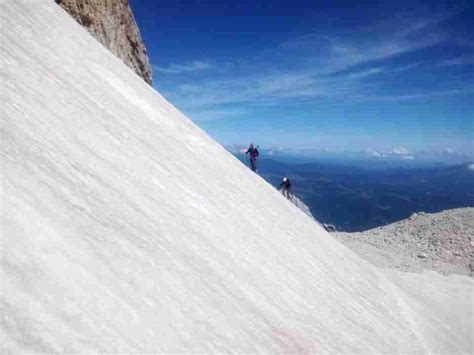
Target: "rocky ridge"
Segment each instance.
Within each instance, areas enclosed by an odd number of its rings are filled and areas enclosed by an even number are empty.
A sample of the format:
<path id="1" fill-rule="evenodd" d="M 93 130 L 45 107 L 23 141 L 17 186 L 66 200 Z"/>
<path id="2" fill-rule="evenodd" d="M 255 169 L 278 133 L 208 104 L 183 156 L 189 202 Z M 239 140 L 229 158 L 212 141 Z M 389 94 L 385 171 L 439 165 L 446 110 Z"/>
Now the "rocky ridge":
<path id="1" fill-rule="evenodd" d="M 291 197 L 290 202 L 292 203 L 299 209 L 308 216 L 319 224 L 328 232 L 336 232 L 336 227 L 332 224 L 321 223 L 315 218 L 311 212 L 310 208 L 299 198 L 294 194 L 292 194 Z"/>
<path id="2" fill-rule="evenodd" d="M 94 37 L 132 69 L 149 84 L 152 85 L 152 72 L 147 53 L 131 9 L 127 0 L 56 0 L 57 3 L 71 15 L 74 19 L 91 33 Z"/>
<path id="3" fill-rule="evenodd" d="M 291 197 L 290 202 L 292 203 L 299 209 L 304 213 L 313 219 L 314 219 L 314 217 L 311 212 L 308 206 L 299 198 L 296 195 L 292 194 L 291 193 Z"/>
<path id="4" fill-rule="evenodd" d="M 436 214 L 418 213 L 413 214 L 409 219 L 363 232 L 353 233 L 347 233 L 341 232 L 333 234 L 339 241 L 376 266 L 399 269 L 405 271 L 419 271 L 423 269 L 431 269 L 443 273 L 473 274 L 474 270 L 474 208 L 460 208 L 444 211 Z"/>

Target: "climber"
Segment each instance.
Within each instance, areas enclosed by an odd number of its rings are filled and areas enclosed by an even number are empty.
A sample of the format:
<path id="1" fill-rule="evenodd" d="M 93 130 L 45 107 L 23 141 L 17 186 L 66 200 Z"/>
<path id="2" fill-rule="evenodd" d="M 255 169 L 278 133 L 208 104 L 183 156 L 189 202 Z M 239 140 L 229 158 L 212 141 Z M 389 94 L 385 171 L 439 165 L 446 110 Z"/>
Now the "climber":
<path id="1" fill-rule="evenodd" d="M 284 177 L 282 182 L 279 186 L 278 189 L 282 188 L 282 194 L 287 197 L 288 200 L 291 200 L 291 194 L 290 190 L 291 188 L 291 184 L 290 180 L 286 177 Z"/>
<path id="2" fill-rule="evenodd" d="M 251 143 L 248 149 L 245 154 L 249 154 L 250 160 L 250 166 L 252 170 L 252 171 L 256 172 L 257 170 L 257 159 L 259 156 L 258 145 L 257 148 L 255 148 L 253 143 Z"/>

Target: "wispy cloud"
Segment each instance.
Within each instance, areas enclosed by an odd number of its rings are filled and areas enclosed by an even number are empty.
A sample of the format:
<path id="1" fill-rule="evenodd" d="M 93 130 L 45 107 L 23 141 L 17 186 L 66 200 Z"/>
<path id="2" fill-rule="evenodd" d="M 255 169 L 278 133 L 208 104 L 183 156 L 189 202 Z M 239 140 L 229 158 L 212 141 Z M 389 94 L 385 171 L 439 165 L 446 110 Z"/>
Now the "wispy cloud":
<path id="1" fill-rule="evenodd" d="M 447 15 L 430 19 L 414 20 L 410 23 L 399 24 L 388 31 L 384 26 L 370 27 L 356 33 L 346 34 L 321 35 L 317 33 L 308 33 L 288 39 L 281 43 L 281 48 L 288 50 L 313 52 L 324 55 L 328 70 L 339 71 L 364 63 L 381 61 L 435 45 L 447 40 L 448 36 L 441 30 L 435 27 Z"/>
<path id="2" fill-rule="evenodd" d="M 335 77 L 322 76 L 310 70 L 276 75 L 271 74 L 227 79 L 208 80 L 197 84 L 192 83 L 180 85 L 172 91 L 163 93 L 172 101 L 179 101 L 184 104 L 186 108 L 210 108 L 221 105 L 232 104 L 241 104 L 273 106 L 277 105 L 306 103 L 328 98 L 341 99 L 345 102 L 378 101 L 409 101 L 456 95 L 474 93 L 474 86 L 455 88 L 424 90 L 416 91 L 412 89 L 410 93 L 396 93 L 388 94 L 380 92 L 377 84 L 365 82 L 369 77 L 397 71 L 397 68 L 387 69 L 376 67 Z"/>
<path id="3" fill-rule="evenodd" d="M 272 105 L 287 100 L 298 100 L 327 95 L 328 89 L 321 85 L 327 80 L 321 80 L 316 77 L 310 72 L 299 72 L 276 75 L 258 75 L 251 77 L 247 76 L 238 78 L 210 80 L 197 84 L 192 83 L 179 85 L 176 90 L 168 93 L 171 99 L 173 98 L 186 97 L 186 105 L 195 107 L 210 106 L 225 104 L 242 103 Z"/>
<path id="4" fill-rule="evenodd" d="M 443 60 L 441 64 L 447 66 L 455 66 L 470 65 L 474 65 L 474 55 L 463 55 L 465 56 L 460 56 L 444 60 Z"/>
<path id="5" fill-rule="evenodd" d="M 434 90 L 429 92 L 425 91 L 403 94 L 389 94 L 391 95 L 382 94 L 353 95 L 349 99 L 356 101 L 408 101 L 424 99 L 429 99 L 439 97 L 443 97 L 464 94 L 462 95 L 474 94 L 474 86 L 464 86 L 466 87 L 443 90 Z"/>
<path id="6" fill-rule="evenodd" d="M 404 20 L 390 25 L 388 29 L 380 25 L 364 28 L 355 33 L 336 33 L 328 34 L 308 33 L 287 39 L 275 48 L 267 48 L 260 53 L 255 53 L 255 58 L 247 61 L 236 59 L 233 63 L 197 60 L 182 64 L 174 63 L 164 67 L 155 67 L 155 71 L 171 76 L 181 74 L 195 72 L 212 72 L 196 81 L 182 75 L 176 86 L 166 88 L 165 95 L 195 118 L 218 119 L 237 116 L 244 111 L 227 110 L 228 106 L 275 106 L 317 102 L 324 99 L 332 99 L 341 100 L 333 102 L 388 101 L 403 101 L 424 99 L 438 96 L 464 94 L 473 87 L 455 87 L 447 84 L 431 88 L 411 87 L 409 91 L 394 87 L 386 90 L 389 80 L 397 80 L 402 72 L 415 71 L 421 69 L 426 70 L 430 67 L 418 57 L 414 59 L 394 60 L 407 54 L 445 42 L 450 38 L 436 25 L 447 16 L 438 16 L 433 18 Z M 290 67 L 277 59 L 282 57 L 291 58 L 310 58 L 300 60 L 298 66 Z M 444 65 L 459 65 L 473 58 L 460 57 L 445 61 Z M 228 67 L 239 68 L 231 72 L 219 69 Z"/>
<path id="7" fill-rule="evenodd" d="M 399 158 L 405 160 L 413 160 L 415 159 L 415 155 L 410 152 L 407 148 L 403 147 L 397 147 L 395 148 L 394 148 L 389 151 L 380 151 L 369 148 L 365 150 L 365 153 L 371 157 L 376 158 Z"/>
<path id="8" fill-rule="evenodd" d="M 165 67 L 157 66 L 153 66 L 154 71 L 165 74 L 179 74 L 187 72 L 204 71 L 213 69 L 213 65 L 209 62 L 196 60 L 191 62 L 182 64 L 172 63 Z"/>
<path id="9" fill-rule="evenodd" d="M 379 66 L 375 66 L 370 68 L 348 72 L 343 72 L 342 76 L 340 73 L 336 73 L 336 76 L 340 75 L 344 80 L 357 79 L 361 79 L 369 77 L 373 75 L 389 72 L 390 70 Z"/>
<path id="10" fill-rule="evenodd" d="M 195 121 L 204 122 L 219 120 L 225 118 L 229 118 L 238 117 L 247 112 L 243 109 L 221 108 L 214 109 L 192 110 L 192 116 Z"/>

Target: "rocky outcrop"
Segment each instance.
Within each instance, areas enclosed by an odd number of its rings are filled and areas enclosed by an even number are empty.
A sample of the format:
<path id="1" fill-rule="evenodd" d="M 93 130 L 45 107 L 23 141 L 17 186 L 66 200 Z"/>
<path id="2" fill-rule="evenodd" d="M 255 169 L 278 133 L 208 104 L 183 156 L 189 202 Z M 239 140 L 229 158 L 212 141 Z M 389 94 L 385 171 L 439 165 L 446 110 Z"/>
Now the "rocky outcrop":
<path id="1" fill-rule="evenodd" d="M 292 194 L 291 195 L 289 200 L 298 208 L 304 213 L 314 220 L 324 228 L 327 232 L 334 233 L 337 231 L 336 227 L 332 224 L 320 223 L 320 222 L 316 220 L 308 206 L 299 198 L 296 195 Z M 279 191 L 283 194 L 281 190 Z"/>
<path id="2" fill-rule="evenodd" d="M 289 201 L 292 203 L 304 213 L 310 217 L 310 218 L 315 219 L 310 210 L 308 206 L 299 198 L 294 194 L 292 193 L 290 196 Z M 282 190 L 279 190 L 279 192 L 283 194 L 286 197 Z"/>
<path id="3" fill-rule="evenodd" d="M 127 0 L 55 0 L 62 7 L 98 40 L 128 66 L 132 69 L 148 83 L 152 85 L 152 73 L 146 49 L 143 42 L 132 12 Z"/>
<path id="4" fill-rule="evenodd" d="M 405 271 L 417 271 L 425 268 L 447 273 L 473 274 L 474 270 L 474 208 L 461 208 L 459 209 L 448 210 L 435 214 L 415 213 L 408 219 L 395 223 L 359 233 L 334 233 L 335 237 L 350 248 L 376 266 L 395 268 Z"/>
<path id="5" fill-rule="evenodd" d="M 311 212 L 308 206 L 300 199 L 293 194 L 291 197 L 291 202 L 303 212 L 310 217 L 314 219 L 314 217 Z"/>

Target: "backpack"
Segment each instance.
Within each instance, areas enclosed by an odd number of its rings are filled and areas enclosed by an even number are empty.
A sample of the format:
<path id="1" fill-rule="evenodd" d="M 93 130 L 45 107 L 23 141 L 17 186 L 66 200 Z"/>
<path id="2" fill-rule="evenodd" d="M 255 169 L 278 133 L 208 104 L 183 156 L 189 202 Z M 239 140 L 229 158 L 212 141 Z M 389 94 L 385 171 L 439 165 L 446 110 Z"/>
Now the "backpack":
<path id="1" fill-rule="evenodd" d="M 251 153 L 251 157 L 253 158 L 257 158 L 259 155 L 259 153 L 257 149 L 255 148 L 254 148 Z"/>

